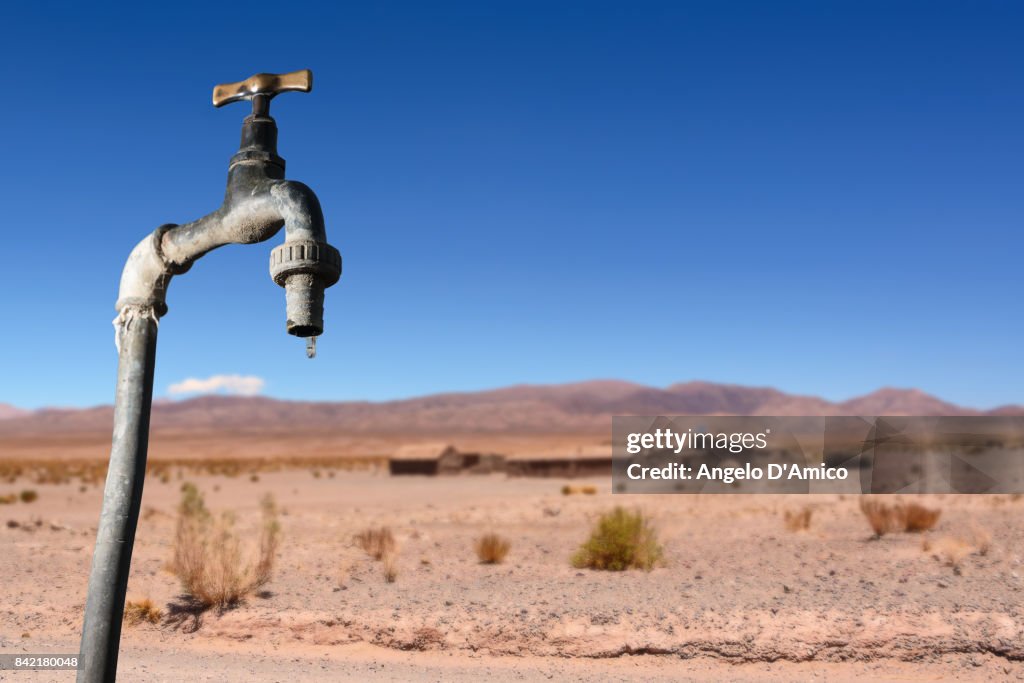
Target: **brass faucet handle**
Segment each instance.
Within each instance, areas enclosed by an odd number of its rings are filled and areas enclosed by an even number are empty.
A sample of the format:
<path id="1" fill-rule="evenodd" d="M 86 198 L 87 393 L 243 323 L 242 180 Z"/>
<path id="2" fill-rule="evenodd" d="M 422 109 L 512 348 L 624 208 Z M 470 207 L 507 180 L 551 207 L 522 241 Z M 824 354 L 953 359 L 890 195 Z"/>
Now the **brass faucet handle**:
<path id="1" fill-rule="evenodd" d="M 243 81 L 216 85 L 213 91 L 212 103 L 216 107 L 242 100 L 253 100 L 253 114 L 266 114 L 269 107 L 269 100 L 283 92 L 293 91 L 308 92 L 312 90 L 313 78 L 311 70 L 304 69 L 283 74 L 258 73 Z"/>

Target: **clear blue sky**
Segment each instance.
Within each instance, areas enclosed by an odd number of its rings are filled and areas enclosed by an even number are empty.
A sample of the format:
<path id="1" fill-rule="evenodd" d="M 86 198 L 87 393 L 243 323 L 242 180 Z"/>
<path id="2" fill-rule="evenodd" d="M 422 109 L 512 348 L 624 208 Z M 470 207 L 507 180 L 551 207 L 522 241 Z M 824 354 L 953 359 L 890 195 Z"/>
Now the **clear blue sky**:
<path id="1" fill-rule="evenodd" d="M 211 86 L 262 71 L 315 70 L 314 93 L 281 95 L 273 105 L 289 176 L 307 183 L 321 196 L 330 237 L 346 259 L 342 282 L 328 292 L 326 330 L 314 362 L 284 330 L 283 294 L 266 273 L 270 243 L 215 251 L 173 283 L 160 332 L 156 394 L 187 378 L 234 374 L 262 377 L 267 395 L 306 399 L 384 399 L 442 391 L 613 377 L 660 385 L 693 378 L 758 385 L 842 399 L 888 385 L 917 387 L 980 408 L 1024 400 L 1024 273 L 1024 5 L 1012 2 L 857 2 L 648 2 L 282 3 L 80 5 L 8 2 L 0 12 L 0 62 L 5 81 L 1 183 L 5 206 L 0 401 L 27 407 L 109 403 L 117 364 L 111 322 L 119 273 L 131 246 L 161 223 L 189 221 L 218 207 L 245 106 L 211 108 Z"/>

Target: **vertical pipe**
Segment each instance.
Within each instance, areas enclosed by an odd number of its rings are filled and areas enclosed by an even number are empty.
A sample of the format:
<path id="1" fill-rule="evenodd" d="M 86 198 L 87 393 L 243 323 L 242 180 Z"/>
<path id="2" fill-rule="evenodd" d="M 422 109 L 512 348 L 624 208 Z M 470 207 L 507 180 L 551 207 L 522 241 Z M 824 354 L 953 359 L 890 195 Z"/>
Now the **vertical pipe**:
<path id="1" fill-rule="evenodd" d="M 156 319 L 150 308 L 147 312 L 134 311 L 136 315 L 122 313 L 121 327 L 117 332 L 120 340 L 118 374 L 115 401 L 112 447 L 89 582 L 80 654 L 81 667 L 77 679 L 78 683 L 106 683 L 115 681 L 122 620 L 133 545 L 140 508 L 146 466 L 157 332 Z"/>

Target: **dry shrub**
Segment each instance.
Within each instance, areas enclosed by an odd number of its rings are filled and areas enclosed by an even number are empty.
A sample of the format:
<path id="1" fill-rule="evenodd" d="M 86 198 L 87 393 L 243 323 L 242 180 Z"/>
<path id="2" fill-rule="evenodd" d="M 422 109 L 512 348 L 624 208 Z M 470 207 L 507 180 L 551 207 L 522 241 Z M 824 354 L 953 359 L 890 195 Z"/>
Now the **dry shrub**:
<path id="1" fill-rule="evenodd" d="M 124 621 L 130 625 L 135 625 L 143 622 L 147 622 L 153 624 L 157 624 L 162 620 L 163 613 L 149 598 L 138 601 L 127 600 L 124 612 Z"/>
<path id="2" fill-rule="evenodd" d="M 972 542 L 978 554 L 985 557 L 990 552 L 992 545 L 992 535 L 988 530 L 976 525 L 972 525 Z"/>
<path id="3" fill-rule="evenodd" d="M 182 494 L 170 568 L 182 583 L 184 590 L 206 608 L 214 606 L 222 609 L 237 603 L 269 582 L 279 542 L 280 532 L 277 510 L 272 497 L 268 493 L 261 501 L 262 520 L 255 558 L 243 558 L 242 538 L 234 530 L 234 516 L 228 512 L 215 519 L 206 508 L 202 495 L 192 483 L 185 483 L 182 488 Z"/>
<path id="4" fill-rule="evenodd" d="M 386 583 L 395 583 L 398 574 L 397 561 L 397 551 L 393 548 L 384 552 L 381 558 L 383 572 Z"/>
<path id="5" fill-rule="evenodd" d="M 865 498 L 860 501 L 860 507 L 876 536 L 880 537 L 887 533 L 902 531 L 918 533 L 934 528 L 941 514 L 940 510 L 928 508 L 916 503 L 901 503 L 889 504 L 873 498 Z"/>
<path id="6" fill-rule="evenodd" d="M 786 510 L 784 514 L 784 520 L 786 528 L 792 532 L 805 531 L 809 529 L 813 512 L 810 507 L 806 506 L 797 511 L 790 510 Z"/>
<path id="7" fill-rule="evenodd" d="M 903 529 L 908 532 L 919 533 L 933 528 L 937 522 L 941 514 L 941 510 L 928 508 L 916 503 L 910 503 L 900 506 L 902 509 L 903 525 Z"/>
<path id="8" fill-rule="evenodd" d="M 12 493 L 4 496 L 0 496 L 0 505 L 14 504 L 18 500 L 17 495 Z"/>
<path id="9" fill-rule="evenodd" d="M 495 533 L 487 533 L 478 539 L 475 544 L 475 550 L 480 562 L 484 564 L 500 564 L 506 557 L 510 549 L 510 542 L 506 539 Z"/>
<path id="10" fill-rule="evenodd" d="M 354 539 L 356 544 L 368 554 L 376 560 L 381 560 L 387 555 L 396 553 L 397 545 L 393 533 L 389 527 L 384 526 L 379 528 L 371 527 L 355 535 Z"/>
<path id="11" fill-rule="evenodd" d="M 974 549 L 971 545 L 961 538 L 945 537 L 939 539 L 929 546 L 934 557 L 953 569 L 954 573 L 961 574 L 962 570 L 962 561 L 972 553 Z"/>
<path id="12" fill-rule="evenodd" d="M 561 494 L 566 496 L 578 494 L 580 491 L 578 487 L 572 486 L 567 484 L 562 486 L 561 490 Z"/>
<path id="13" fill-rule="evenodd" d="M 597 492 L 597 487 L 592 485 L 585 485 L 580 488 L 580 492 L 585 495 L 595 495 Z"/>
<path id="14" fill-rule="evenodd" d="M 639 510 L 631 512 L 621 507 L 616 507 L 600 517 L 593 529 L 589 538 L 571 558 L 574 567 L 618 571 L 635 568 L 649 571 L 662 560 L 663 550 L 657 539 L 656 531 L 648 518 Z"/>
<path id="15" fill-rule="evenodd" d="M 34 490 L 22 490 L 19 495 L 19 499 L 24 503 L 32 503 L 38 499 L 38 493 Z"/>
<path id="16" fill-rule="evenodd" d="M 992 534 L 984 528 L 972 524 L 970 538 L 945 536 L 934 541 L 926 538 L 922 544 L 922 549 L 947 566 L 951 567 L 956 574 L 962 574 L 962 561 L 972 554 L 985 556 L 991 551 L 992 543 Z"/>

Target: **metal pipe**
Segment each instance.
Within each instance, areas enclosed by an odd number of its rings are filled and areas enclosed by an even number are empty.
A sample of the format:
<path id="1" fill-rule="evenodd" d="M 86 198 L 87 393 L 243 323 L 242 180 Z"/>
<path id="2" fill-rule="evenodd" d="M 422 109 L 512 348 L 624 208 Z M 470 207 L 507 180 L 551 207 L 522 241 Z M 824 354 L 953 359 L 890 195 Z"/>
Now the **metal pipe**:
<path id="1" fill-rule="evenodd" d="M 151 310 L 127 308 L 118 319 L 119 361 L 114 413 L 114 428 L 109 466 L 105 486 L 102 510 L 92 562 L 81 645 L 81 668 L 76 679 L 81 683 L 115 681 L 122 619 L 134 540 L 141 502 L 146 465 L 157 334 L 157 319 Z"/>
<path id="2" fill-rule="evenodd" d="M 242 99 L 253 100 L 253 114 L 243 121 L 241 149 L 230 160 L 225 200 L 220 208 L 192 223 L 163 225 L 136 245 L 128 258 L 121 277 L 115 322 L 119 361 L 111 455 L 90 576 L 81 644 L 78 683 L 109 683 L 115 681 L 123 611 L 146 466 L 158 320 L 167 312 L 166 292 L 172 277 L 187 272 L 194 261 L 213 249 L 228 244 L 248 244 L 265 241 L 284 228 L 287 240 L 271 252 L 270 273 L 275 282 L 286 289 L 286 329 L 289 334 L 310 338 L 308 356 L 315 354 L 315 337 L 322 332 L 323 290 L 337 282 L 341 272 L 341 256 L 327 243 L 321 207 L 315 193 L 304 184 L 284 179 L 284 160 L 276 154 L 277 127 L 269 112 L 270 99 L 280 92 L 312 89 L 312 73 L 302 71 L 284 75 L 258 74 L 242 82 L 215 87 L 214 106 Z"/>

